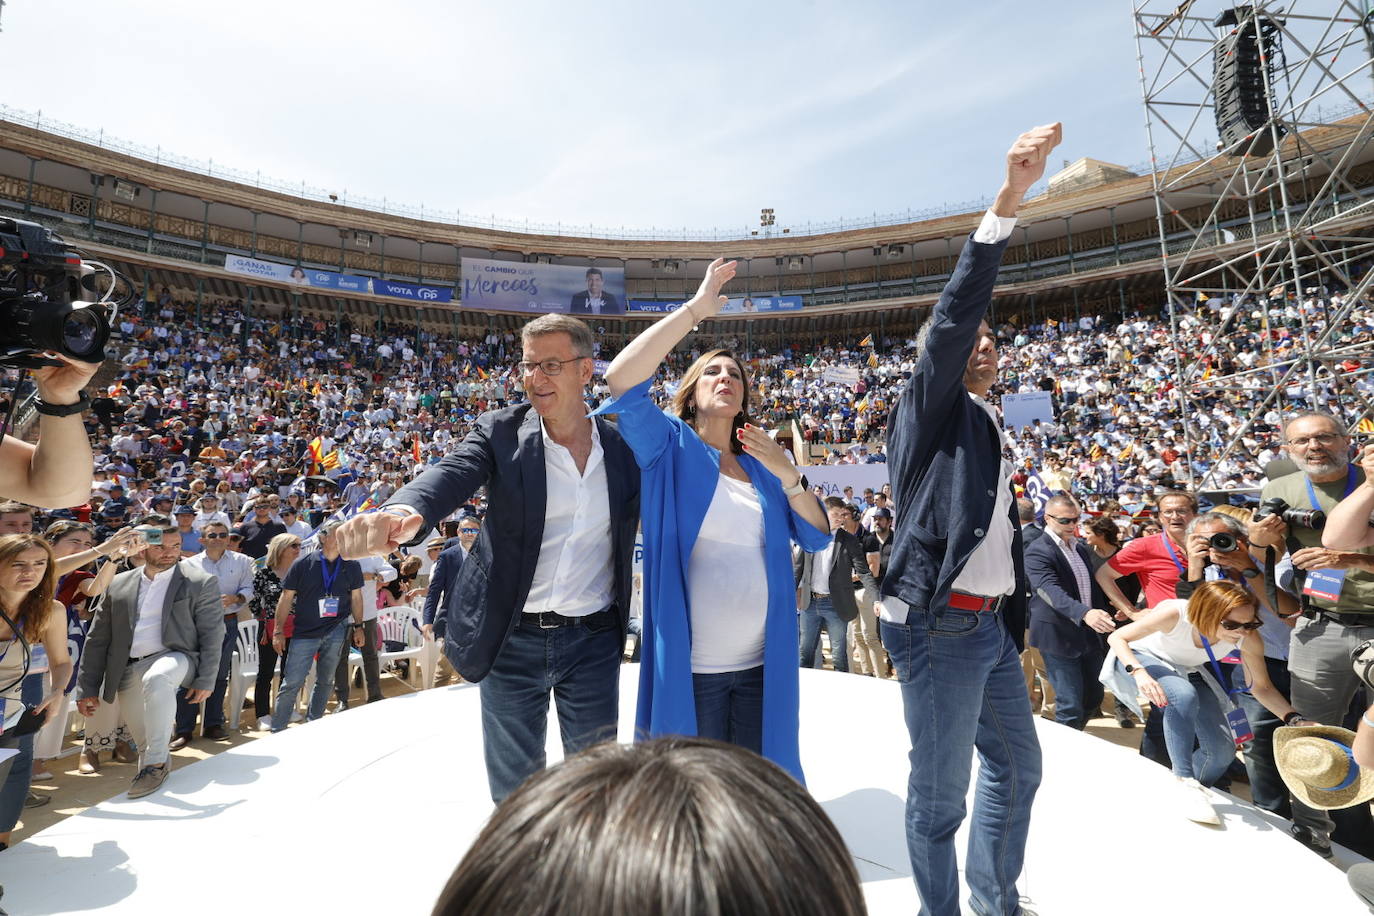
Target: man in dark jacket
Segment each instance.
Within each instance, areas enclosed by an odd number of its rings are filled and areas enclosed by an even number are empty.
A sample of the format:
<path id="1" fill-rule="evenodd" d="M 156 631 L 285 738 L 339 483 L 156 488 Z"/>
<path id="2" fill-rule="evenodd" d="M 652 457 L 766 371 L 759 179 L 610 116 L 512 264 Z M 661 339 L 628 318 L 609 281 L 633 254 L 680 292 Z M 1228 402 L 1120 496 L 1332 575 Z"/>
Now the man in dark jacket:
<path id="1" fill-rule="evenodd" d="M 639 513 L 639 468 L 615 425 L 600 416 L 589 420 L 583 393 L 593 374 L 592 333 L 585 323 L 569 316 L 549 314 L 530 322 L 522 330 L 522 360 L 518 366 L 529 403 L 484 413 L 468 436 L 437 465 L 397 492 L 376 512 L 354 516 L 339 531 L 345 557 L 380 555 L 414 542 L 486 485 L 489 499 L 489 517 L 449 592 L 444 649 L 460 676 L 480 685 L 485 758 L 492 799 L 499 803 L 527 777 L 544 767 L 550 692 L 556 701 L 566 755 L 615 736 L 619 709 L 618 680 L 631 592 L 632 554 Z"/>
<path id="2" fill-rule="evenodd" d="M 1041 755 L 1018 658 L 1024 636 L 1026 596 L 1020 532 L 1011 484 L 1012 467 L 1002 456 L 1004 437 L 992 408 L 985 399 L 998 373 L 995 339 L 985 320 L 1000 261 L 1023 195 L 1044 173 L 1047 157 L 1062 137 L 1057 124 L 1022 133 L 1008 153 L 1006 181 L 960 256 L 950 280 L 919 335 L 917 366 L 889 417 L 887 448 L 897 524 L 892 557 L 877 606 L 882 640 L 898 673 L 912 746 L 906 824 L 911 863 L 924 914 L 951 916 L 962 912 L 954 836 L 963 818 L 975 747 L 980 755 L 979 781 L 964 872 L 977 913 L 1015 914 L 1019 909 L 1016 881 L 1023 863 L 1032 801 L 1041 779 Z"/>
<path id="3" fill-rule="evenodd" d="M 1104 689 L 1098 679 L 1106 649 L 1100 636 L 1115 629 L 1106 596 L 1093 578 L 1090 551 L 1077 535 L 1081 509 L 1072 497 L 1060 494 L 1051 498 L 1045 508 L 1046 534 L 1025 550 L 1026 575 L 1030 583 L 1030 643 L 1041 652 L 1055 695 L 1055 721 L 1082 731 L 1104 698 Z"/>
<path id="4" fill-rule="evenodd" d="M 797 604 L 800 614 L 800 663 L 802 667 L 816 667 L 821 625 L 825 626 L 829 635 L 834 671 L 849 672 L 847 625 L 860 613 L 853 583 L 858 579 L 869 592 L 876 591 L 876 581 L 869 569 L 862 544 L 856 533 L 857 525 L 851 507 L 838 497 L 829 497 L 825 502 L 833 534 L 831 545 L 814 554 L 799 550 L 794 551 L 794 574 L 797 585 Z"/>

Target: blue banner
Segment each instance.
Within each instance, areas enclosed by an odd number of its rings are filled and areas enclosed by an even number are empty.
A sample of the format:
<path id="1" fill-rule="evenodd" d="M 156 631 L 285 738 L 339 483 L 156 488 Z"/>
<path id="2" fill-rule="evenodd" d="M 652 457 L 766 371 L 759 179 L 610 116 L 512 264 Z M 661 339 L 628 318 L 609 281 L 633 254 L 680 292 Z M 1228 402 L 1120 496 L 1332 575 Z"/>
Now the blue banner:
<path id="1" fill-rule="evenodd" d="M 452 301 L 453 290 L 447 287 L 420 285 L 375 278 L 372 282 L 374 294 L 399 298 L 421 303 L 448 303 Z"/>
<path id="2" fill-rule="evenodd" d="M 562 313 L 588 317 L 623 314 L 625 299 L 624 269 L 619 267 L 590 267 L 471 258 L 462 258 L 461 303 L 464 309 L 545 313 Z"/>
<path id="3" fill-rule="evenodd" d="M 230 272 L 304 287 L 334 289 L 366 294 L 372 294 L 372 280 L 367 277 L 350 275 L 261 260 L 232 254 L 225 257 L 225 269 Z"/>
<path id="4" fill-rule="evenodd" d="M 730 298 L 718 314 L 727 315 L 743 315 L 802 310 L 803 305 L 801 296 L 754 296 Z M 628 311 L 635 312 L 667 313 L 675 310 L 682 304 L 682 300 L 668 301 L 635 299 L 629 302 Z"/>

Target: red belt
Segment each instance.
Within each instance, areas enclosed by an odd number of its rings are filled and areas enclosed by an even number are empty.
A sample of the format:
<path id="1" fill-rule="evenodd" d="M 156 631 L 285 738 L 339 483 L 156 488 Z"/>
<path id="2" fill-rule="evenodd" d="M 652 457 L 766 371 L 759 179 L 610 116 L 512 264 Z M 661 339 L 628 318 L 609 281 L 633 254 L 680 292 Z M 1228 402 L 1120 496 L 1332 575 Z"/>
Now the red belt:
<path id="1" fill-rule="evenodd" d="M 955 609 L 977 612 L 996 612 L 1005 596 L 987 597 L 952 591 L 949 598 L 948 606 Z"/>

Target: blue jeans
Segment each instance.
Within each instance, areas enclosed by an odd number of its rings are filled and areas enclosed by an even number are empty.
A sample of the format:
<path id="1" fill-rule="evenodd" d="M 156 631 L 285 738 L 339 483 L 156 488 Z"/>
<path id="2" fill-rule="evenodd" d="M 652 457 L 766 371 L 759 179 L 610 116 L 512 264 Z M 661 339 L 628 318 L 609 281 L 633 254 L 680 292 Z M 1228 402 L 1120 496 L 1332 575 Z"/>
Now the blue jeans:
<path id="1" fill-rule="evenodd" d="M 1273 752 L 1273 734 L 1283 723 L 1248 692 L 1239 695 L 1240 705 L 1246 712 L 1254 737 L 1243 751 L 1253 805 L 1286 818 L 1292 817 L 1289 792 L 1278 771 Z M 1287 698 L 1290 694 L 1291 685 L 1287 661 L 1265 657 L 1265 664 L 1271 683 Z"/>
<path id="2" fill-rule="evenodd" d="M 307 714 L 307 721 L 315 721 L 323 716 L 332 689 L 339 658 L 345 648 L 350 630 L 345 622 L 339 622 L 325 636 L 303 637 L 298 634 L 293 636 L 272 716 L 272 733 L 279 732 L 287 727 L 299 693 L 314 664 L 316 676 Z"/>
<path id="3" fill-rule="evenodd" d="M 1044 660 L 1048 677 L 1055 692 L 1055 721 L 1078 730 L 1084 730 L 1088 721 L 1100 707 L 1104 698 L 1104 689 L 1098 678 L 1104 657 L 1093 649 L 1078 657 L 1071 657 L 1052 654 L 1041 649 L 1041 654 Z"/>
<path id="4" fill-rule="evenodd" d="M 693 683 L 697 722 L 697 735 L 737 745 L 762 755 L 763 694 L 764 690 L 763 665 L 744 670 L 707 674 L 693 673 Z"/>
<path id="5" fill-rule="evenodd" d="M 1235 758 L 1236 747 L 1225 721 L 1223 710 L 1213 689 L 1200 674 L 1183 675 L 1143 651 L 1136 651 L 1136 655 L 1150 676 L 1160 684 L 1168 701 L 1162 712 L 1164 734 L 1172 765 L 1172 773 L 1181 778 L 1194 778 L 1203 786 L 1212 786 L 1222 777 Z"/>
<path id="6" fill-rule="evenodd" d="M 832 652 L 832 661 L 835 671 L 848 672 L 847 622 L 843 620 L 829 598 L 817 598 L 813 596 L 809 608 L 800 612 L 800 666 L 804 668 L 813 667 L 813 661 L 818 662 L 820 628 L 824 626 L 828 633 Z"/>
<path id="7" fill-rule="evenodd" d="M 613 623 L 594 628 L 582 624 L 545 629 L 522 619 L 500 650 L 488 675 L 479 683 L 485 761 L 492 800 L 498 804 L 529 776 L 544 768 L 550 691 L 555 701 L 565 756 L 569 756 L 594 744 L 615 738 L 619 708 L 618 683 L 623 646 L 619 626 Z"/>
<path id="8" fill-rule="evenodd" d="M 237 645 L 238 626 L 236 619 L 226 618 L 224 622 L 225 628 L 214 690 L 206 702 L 203 730 L 227 724 L 224 707 L 233 654 Z M 194 730 L 199 712 L 199 704 L 190 704 L 185 699 L 186 689 L 179 689 L 177 696 L 177 713 L 173 733 L 190 735 Z M 236 728 L 241 710 L 229 712 Z"/>
<path id="9" fill-rule="evenodd" d="M 975 748 L 979 754 L 980 768 L 965 865 L 973 910 L 981 915 L 1019 913 L 1016 881 L 1022 868 L 1033 800 L 1042 776 L 1041 755 L 1018 651 L 999 614 L 946 609 L 940 615 L 912 608 L 903 626 L 880 620 L 880 634 L 901 684 L 906 722 L 912 744 L 905 826 L 914 879 L 926 916 L 956 916 L 960 913 L 959 884 L 954 838 L 963 819 Z"/>
<path id="10" fill-rule="evenodd" d="M 17 748 L 18 755 L 10 759 L 8 771 L 3 773 L 0 784 L 0 833 L 13 831 L 21 816 L 24 802 L 29 794 L 31 784 L 34 740 L 37 735 L 31 734 L 18 738 L 0 739 L 0 748 Z M 43 673 L 37 673 L 26 676 L 21 685 L 21 702 L 27 706 L 37 705 L 43 698 Z M 64 705 L 60 705 L 56 714 L 66 715 Z"/>

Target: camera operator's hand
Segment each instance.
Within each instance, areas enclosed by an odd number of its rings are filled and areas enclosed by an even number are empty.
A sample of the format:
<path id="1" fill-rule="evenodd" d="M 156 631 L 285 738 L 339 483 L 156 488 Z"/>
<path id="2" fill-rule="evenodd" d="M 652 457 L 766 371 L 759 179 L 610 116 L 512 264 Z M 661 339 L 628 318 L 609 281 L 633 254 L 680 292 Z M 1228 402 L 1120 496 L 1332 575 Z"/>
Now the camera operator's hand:
<path id="1" fill-rule="evenodd" d="M 1292 556 L 1293 565 L 1303 570 L 1322 569 L 1346 569 L 1357 564 L 1358 555 L 1351 554 L 1322 547 L 1307 547 L 1294 552 Z"/>
<path id="2" fill-rule="evenodd" d="M 1260 547 L 1281 547 L 1287 534 L 1287 527 L 1280 515 L 1272 515 L 1260 521 L 1247 523 L 1248 540 L 1253 544 Z"/>
<path id="3" fill-rule="evenodd" d="M 118 531 L 98 547 L 97 551 L 110 560 L 119 560 L 137 553 L 146 547 L 142 537 L 134 527 L 126 527 Z"/>
<path id="4" fill-rule="evenodd" d="M 50 351 L 42 355 L 63 362 L 62 366 L 47 366 L 32 370 L 32 376 L 40 398 L 47 403 L 57 405 L 66 405 L 73 404 L 80 400 L 81 393 L 99 368 L 99 364 L 84 363 Z"/>
<path id="5" fill-rule="evenodd" d="M 1364 446 L 1359 459 L 1359 464 L 1364 472 L 1363 486 L 1370 488 L 1374 488 L 1374 442 Z"/>
<path id="6" fill-rule="evenodd" d="M 1086 611 L 1081 621 L 1098 633 L 1109 633 L 1117 629 L 1112 619 L 1112 615 L 1105 610 L 1093 608 Z"/>
<path id="7" fill-rule="evenodd" d="M 1208 535 L 1196 531 L 1188 539 L 1186 547 L 1190 567 L 1201 568 L 1211 562 L 1211 550 Z"/>

